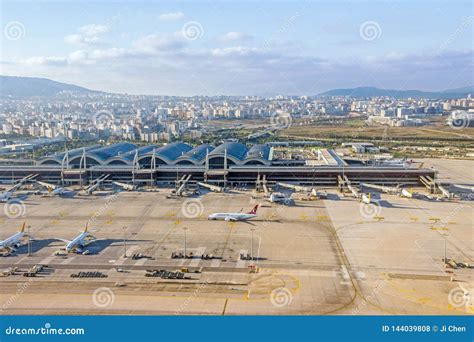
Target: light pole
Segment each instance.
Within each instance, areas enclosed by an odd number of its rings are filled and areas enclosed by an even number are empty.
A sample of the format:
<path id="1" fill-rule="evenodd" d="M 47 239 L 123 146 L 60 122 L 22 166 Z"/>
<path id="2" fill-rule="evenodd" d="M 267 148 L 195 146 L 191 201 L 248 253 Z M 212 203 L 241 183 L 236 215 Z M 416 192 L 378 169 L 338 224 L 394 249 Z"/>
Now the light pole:
<path id="1" fill-rule="evenodd" d="M 446 266 L 447 262 L 447 241 L 446 234 L 443 234 L 444 240 L 444 263 Z"/>
<path id="2" fill-rule="evenodd" d="M 251 260 L 254 260 L 253 246 L 253 242 L 254 230 L 256 230 L 252 228 L 251 231 Z"/>
<path id="3" fill-rule="evenodd" d="M 27 226 L 28 242 L 28 256 L 29 256 L 33 255 L 31 253 L 31 244 L 30 229 L 31 226 L 29 225 Z"/>
<path id="4" fill-rule="evenodd" d="M 126 253 L 127 249 L 126 244 L 126 231 L 127 227 L 124 226 L 123 229 L 123 237 L 124 253 L 124 258 L 127 258 L 127 254 Z"/>
<path id="5" fill-rule="evenodd" d="M 183 228 L 184 232 L 184 256 L 186 259 L 187 255 L 187 243 L 186 234 L 187 228 L 185 227 Z"/>

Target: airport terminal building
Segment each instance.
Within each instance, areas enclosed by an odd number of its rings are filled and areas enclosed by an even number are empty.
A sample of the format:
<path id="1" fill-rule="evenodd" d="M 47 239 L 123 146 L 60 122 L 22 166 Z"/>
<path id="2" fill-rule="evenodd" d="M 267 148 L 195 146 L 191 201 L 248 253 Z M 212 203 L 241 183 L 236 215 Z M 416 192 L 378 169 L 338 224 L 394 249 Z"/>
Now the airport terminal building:
<path id="1" fill-rule="evenodd" d="M 206 144 L 194 146 L 181 142 L 175 142 L 164 145 L 151 145 L 139 147 L 129 142 L 123 142 L 106 146 L 97 145 L 71 150 L 41 158 L 33 165 L 24 166 L 16 165 L 0 166 L 0 181 L 17 180 L 32 174 L 37 174 L 40 179 L 47 181 L 66 184 L 84 184 L 107 174 L 109 180 L 147 184 L 172 183 L 184 176 L 188 176 L 193 181 L 202 181 L 221 185 L 246 184 L 250 185 L 260 179 L 270 182 L 286 181 L 299 183 L 303 185 L 328 186 L 336 186 L 342 177 L 355 182 L 369 182 L 377 184 L 405 184 L 420 185 L 420 176 L 435 178 L 435 170 L 410 167 L 406 165 L 370 165 L 349 163 L 332 150 L 322 149 L 318 150 L 318 160 L 284 159 L 275 158 L 272 144 L 258 144 L 249 146 L 236 142 L 225 142 L 217 146 Z"/>

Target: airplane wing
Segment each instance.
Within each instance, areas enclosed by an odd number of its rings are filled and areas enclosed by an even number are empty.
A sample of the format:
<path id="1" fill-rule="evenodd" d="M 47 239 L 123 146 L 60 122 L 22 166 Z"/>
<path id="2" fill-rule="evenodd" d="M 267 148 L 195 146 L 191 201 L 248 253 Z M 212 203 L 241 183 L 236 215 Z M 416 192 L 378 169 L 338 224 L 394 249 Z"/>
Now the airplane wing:
<path id="1" fill-rule="evenodd" d="M 47 188 L 56 189 L 57 187 L 56 185 L 40 181 L 37 181 L 37 183 Z"/>
<path id="2" fill-rule="evenodd" d="M 10 193 L 11 193 L 15 191 L 21 187 L 23 185 L 20 183 L 18 183 L 14 185 L 14 186 L 5 192 Z"/>

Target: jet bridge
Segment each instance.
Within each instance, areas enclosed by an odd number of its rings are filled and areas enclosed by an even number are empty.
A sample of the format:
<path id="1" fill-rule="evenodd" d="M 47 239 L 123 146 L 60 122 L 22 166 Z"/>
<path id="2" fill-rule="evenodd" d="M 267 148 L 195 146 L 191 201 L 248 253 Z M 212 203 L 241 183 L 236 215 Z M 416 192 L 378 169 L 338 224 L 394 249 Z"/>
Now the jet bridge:
<path id="1" fill-rule="evenodd" d="M 98 189 L 102 183 L 110 177 L 109 173 L 105 175 L 103 175 L 96 179 L 92 181 L 90 185 L 84 189 L 84 193 L 85 193 L 88 195 L 92 195 L 94 191 Z"/>
<path id="2" fill-rule="evenodd" d="M 261 178 L 260 173 L 258 176 L 257 174 L 256 187 L 256 191 L 259 192 L 264 192 L 265 196 L 269 196 L 270 195 L 270 191 L 268 189 L 266 175 L 263 175 Z"/>
<path id="3" fill-rule="evenodd" d="M 187 189 L 188 183 L 190 180 L 192 175 L 188 174 L 189 175 L 183 175 L 180 179 L 175 182 L 175 192 L 176 196 L 182 196 L 185 190 Z"/>
<path id="4" fill-rule="evenodd" d="M 221 193 L 225 191 L 225 188 L 220 186 L 210 184 L 202 182 L 198 182 L 197 184 L 202 187 L 206 188 L 212 191 L 217 193 Z"/>
<path id="5" fill-rule="evenodd" d="M 343 193 L 344 193 L 345 189 L 347 188 L 355 198 L 360 198 L 361 196 L 356 188 L 355 189 L 351 182 L 346 175 L 340 176 L 342 175 L 338 175 L 338 187 L 340 192 Z"/>
<path id="6" fill-rule="evenodd" d="M 430 193 L 431 194 L 441 193 L 444 198 L 451 199 L 454 197 L 454 194 L 449 191 L 445 184 L 440 184 L 442 183 L 437 182 L 432 178 L 429 176 L 421 176 L 419 177 L 421 182 L 427 189 Z"/>

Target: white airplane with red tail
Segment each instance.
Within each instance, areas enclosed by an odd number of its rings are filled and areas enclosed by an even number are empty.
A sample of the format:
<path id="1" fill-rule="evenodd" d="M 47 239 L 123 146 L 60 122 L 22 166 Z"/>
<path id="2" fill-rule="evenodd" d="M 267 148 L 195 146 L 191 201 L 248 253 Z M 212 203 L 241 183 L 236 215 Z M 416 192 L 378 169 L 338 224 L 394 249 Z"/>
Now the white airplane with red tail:
<path id="1" fill-rule="evenodd" d="M 209 215 L 208 219 L 211 220 L 215 220 L 236 221 L 244 221 L 257 217 L 256 213 L 259 206 L 258 204 L 254 206 L 252 210 L 246 213 L 238 212 L 240 213 L 214 213 L 210 215 Z"/>

